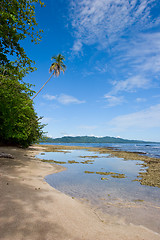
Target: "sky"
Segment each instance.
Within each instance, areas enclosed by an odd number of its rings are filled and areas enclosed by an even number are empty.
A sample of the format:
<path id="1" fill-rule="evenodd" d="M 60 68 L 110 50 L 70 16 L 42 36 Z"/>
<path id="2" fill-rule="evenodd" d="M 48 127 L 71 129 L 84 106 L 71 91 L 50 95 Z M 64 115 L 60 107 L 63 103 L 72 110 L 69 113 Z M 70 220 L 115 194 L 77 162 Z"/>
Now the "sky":
<path id="1" fill-rule="evenodd" d="M 66 72 L 58 77 L 52 77 L 45 87 L 34 100 L 34 106 L 38 116 L 43 116 L 42 123 L 47 124 L 44 130 L 48 136 L 53 138 L 67 136 L 107 136 L 150 141 L 160 141 L 160 7 L 159 0 L 45 0 L 45 8 L 36 5 L 36 18 L 39 28 L 43 29 L 42 40 L 39 45 L 35 45 L 28 40 L 23 43 L 26 51 L 29 57 L 36 62 L 37 71 L 26 76 L 25 81 L 34 84 L 33 90 L 37 91 L 45 82 L 50 77 L 49 68 L 52 63 L 51 57 L 60 53 L 65 56 Z"/>

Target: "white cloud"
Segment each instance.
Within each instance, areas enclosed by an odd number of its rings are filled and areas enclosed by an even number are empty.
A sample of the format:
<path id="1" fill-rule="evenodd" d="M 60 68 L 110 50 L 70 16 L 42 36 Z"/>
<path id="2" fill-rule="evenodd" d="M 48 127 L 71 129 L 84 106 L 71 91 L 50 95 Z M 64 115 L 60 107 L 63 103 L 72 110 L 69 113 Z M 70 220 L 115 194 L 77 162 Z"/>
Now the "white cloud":
<path id="1" fill-rule="evenodd" d="M 64 136 L 69 137 L 75 137 L 77 135 L 73 134 L 65 134 L 62 136 L 66 137 Z"/>
<path id="2" fill-rule="evenodd" d="M 46 94 L 42 96 L 44 97 L 42 98 L 49 100 L 55 100 L 56 98 L 57 97 L 52 95 Z"/>
<path id="3" fill-rule="evenodd" d="M 80 52 L 82 48 L 82 44 L 80 40 L 76 40 L 73 46 L 72 50 L 75 52 Z"/>
<path id="4" fill-rule="evenodd" d="M 145 98 L 136 98 L 136 102 L 138 103 L 145 102 L 148 100 Z"/>
<path id="5" fill-rule="evenodd" d="M 118 38 L 124 35 L 130 31 L 133 25 L 136 31 L 141 31 L 155 26 L 160 23 L 160 19 L 151 17 L 153 8 L 157 7 L 156 6 L 156 0 L 134 0 L 130 1 L 124 0 L 80 0 L 71 0 L 71 12 L 72 24 L 75 34 L 76 41 L 75 41 L 74 45 L 77 46 L 80 40 L 81 44 L 78 49 L 81 50 L 83 44 L 91 45 L 92 44 L 96 44 L 103 48 L 112 43 L 118 40 Z"/>
<path id="6" fill-rule="evenodd" d="M 46 133 L 46 136 L 50 138 L 54 138 L 54 136 L 48 133 Z"/>
<path id="7" fill-rule="evenodd" d="M 43 98 L 51 101 L 51 100 L 55 100 L 64 105 L 74 104 L 78 104 L 85 103 L 85 101 L 78 100 L 78 99 L 72 96 L 64 94 L 60 94 L 59 96 L 57 95 L 58 96 L 54 96 L 47 94 L 43 96 Z"/>
<path id="8" fill-rule="evenodd" d="M 93 67 L 100 72 L 109 72 L 114 80 L 112 89 L 107 95 L 114 95 L 121 91 L 125 91 L 129 92 L 136 91 L 139 89 L 147 89 L 156 86 L 153 82 L 157 84 L 160 76 L 160 32 L 149 32 L 154 27 L 160 26 L 160 17 L 156 15 L 153 15 L 154 10 L 159 6 L 156 0 L 134 0 L 130 1 L 124 0 L 71 0 L 71 17 L 75 40 L 74 41 L 73 51 L 78 52 L 82 52 L 83 45 L 93 45 L 108 52 L 106 56 L 106 60 L 102 59 Z"/>
<path id="9" fill-rule="evenodd" d="M 122 91 L 130 92 L 134 91 L 139 88 L 144 89 L 148 89 L 151 85 L 151 80 L 144 77 L 140 75 L 136 75 L 134 76 L 129 78 L 125 80 L 115 81 L 112 83 L 113 87 L 112 91 L 110 92 L 115 94 Z"/>
<path id="10" fill-rule="evenodd" d="M 124 102 L 125 102 L 124 97 L 122 96 L 117 97 L 117 96 L 110 95 L 106 94 L 104 97 L 107 101 L 109 107 L 111 107 L 115 106 L 120 105 Z"/>
<path id="11" fill-rule="evenodd" d="M 160 98 L 160 94 L 158 95 L 153 96 L 153 98 Z"/>
<path id="12" fill-rule="evenodd" d="M 150 33 L 137 35 L 130 40 L 130 39 L 125 40 L 117 45 L 116 49 L 113 50 L 117 52 L 117 57 L 114 58 L 114 68 L 116 69 L 117 75 L 118 80 L 114 80 L 112 83 L 113 89 L 112 87 L 111 93 L 113 94 L 123 91 L 131 92 L 140 89 L 147 89 L 151 87 L 156 87 L 159 85 L 160 69 L 160 33 Z M 119 79 L 119 72 L 125 79 Z"/>
<path id="13" fill-rule="evenodd" d="M 136 73 L 137 71 L 142 73 L 145 74 L 159 73 L 160 71 L 160 32 L 154 32 L 156 33 L 151 32 L 153 33 L 147 33 L 136 35 L 136 37 L 132 37 L 132 39 L 127 39 L 126 41 L 120 42 L 120 43 L 117 47 L 117 52 L 118 50 L 120 54 L 121 53 L 119 58 L 117 62 L 122 67 L 130 65 L 130 68 L 133 72 L 133 69 Z"/>
<path id="14" fill-rule="evenodd" d="M 65 105 L 72 104 L 74 103 L 77 104 L 85 103 L 85 101 L 81 101 L 76 98 L 75 97 L 63 94 L 62 94 L 58 97 L 57 98 L 58 102 Z"/>
<path id="15" fill-rule="evenodd" d="M 57 97 L 57 101 L 62 104 L 66 105 L 73 104 L 78 104 L 85 103 L 85 101 L 78 100 L 78 99 L 74 97 L 69 95 L 61 94 L 61 95 Z"/>
<path id="16" fill-rule="evenodd" d="M 110 122 L 110 126 L 112 126 L 112 129 L 116 131 L 123 131 L 131 128 L 139 129 L 146 129 L 146 131 L 150 128 L 160 127 L 160 104 L 152 106 L 150 108 L 137 112 L 125 115 L 119 116 L 115 118 Z"/>
<path id="17" fill-rule="evenodd" d="M 102 63 L 98 61 L 97 60 L 95 67 L 95 69 L 101 73 L 104 73 L 108 71 L 108 64 L 104 62 Z"/>

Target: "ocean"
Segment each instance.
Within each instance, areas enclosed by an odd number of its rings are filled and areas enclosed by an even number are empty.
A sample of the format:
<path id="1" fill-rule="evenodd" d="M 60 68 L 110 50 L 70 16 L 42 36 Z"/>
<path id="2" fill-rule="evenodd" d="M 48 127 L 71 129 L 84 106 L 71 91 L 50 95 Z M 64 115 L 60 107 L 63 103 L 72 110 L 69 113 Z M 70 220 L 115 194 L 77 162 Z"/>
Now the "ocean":
<path id="1" fill-rule="evenodd" d="M 114 150 L 119 150 L 131 152 L 135 152 L 140 153 L 140 154 L 150 156 L 148 157 L 160 158 L 160 143 L 155 143 L 151 144 L 145 143 L 125 143 L 42 143 L 40 144 L 53 145 L 59 145 L 72 146 L 76 146 L 93 147 L 110 147 L 116 149 Z"/>

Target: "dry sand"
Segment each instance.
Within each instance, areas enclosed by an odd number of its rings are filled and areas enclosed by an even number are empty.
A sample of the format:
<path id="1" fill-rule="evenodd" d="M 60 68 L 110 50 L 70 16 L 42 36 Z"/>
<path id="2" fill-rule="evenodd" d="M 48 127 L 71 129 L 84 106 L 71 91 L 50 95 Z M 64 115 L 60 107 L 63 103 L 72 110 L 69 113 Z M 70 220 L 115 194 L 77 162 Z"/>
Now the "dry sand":
<path id="1" fill-rule="evenodd" d="M 49 174 L 64 170 L 60 165 L 45 163 L 38 160 L 33 157 L 41 151 L 43 148 L 34 146 L 26 150 L 13 147 L 0 147 L 0 152 L 11 153 L 14 157 L 14 159 L 4 158 L 0 158 L 0 239 L 3 240 L 83 240 L 160 240 L 160 235 L 142 226 L 136 226 L 132 224 L 125 224 L 121 219 L 117 219 L 109 215 L 105 215 L 104 218 L 98 216 L 94 211 L 94 210 L 74 199 L 58 191 L 50 186 L 44 181 L 44 177 Z"/>

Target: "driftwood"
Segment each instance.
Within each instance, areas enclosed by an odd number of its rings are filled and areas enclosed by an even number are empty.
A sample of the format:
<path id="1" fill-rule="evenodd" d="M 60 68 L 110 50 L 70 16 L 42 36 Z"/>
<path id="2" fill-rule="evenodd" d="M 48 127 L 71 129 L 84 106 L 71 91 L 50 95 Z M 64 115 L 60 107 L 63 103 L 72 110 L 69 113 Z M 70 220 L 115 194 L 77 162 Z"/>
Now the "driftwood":
<path id="1" fill-rule="evenodd" d="M 14 159 L 14 158 L 11 154 L 3 153 L 5 152 L 0 152 L 0 158 L 9 158 Z"/>

